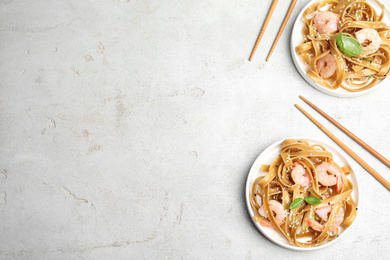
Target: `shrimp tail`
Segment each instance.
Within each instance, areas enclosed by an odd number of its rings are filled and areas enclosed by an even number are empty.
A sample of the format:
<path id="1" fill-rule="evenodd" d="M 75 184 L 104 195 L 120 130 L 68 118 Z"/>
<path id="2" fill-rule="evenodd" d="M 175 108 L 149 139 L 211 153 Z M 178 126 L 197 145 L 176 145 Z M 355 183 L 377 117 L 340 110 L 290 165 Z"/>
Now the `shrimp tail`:
<path id="1" fill-rule="evenodd" d="M 337 193 L 340 193 L 342 191 L 343 185 L 343 180 L 341 176 L 339 176 L 338 178 L 337 176 L 336 189 Z"/>
<path id="2" fill-rule="evenodd" d="M 274 228 L 274 227 L 270 221 L 266 220 L 261 220 L 260 223 L 262 226 L 270 228 Z"/>

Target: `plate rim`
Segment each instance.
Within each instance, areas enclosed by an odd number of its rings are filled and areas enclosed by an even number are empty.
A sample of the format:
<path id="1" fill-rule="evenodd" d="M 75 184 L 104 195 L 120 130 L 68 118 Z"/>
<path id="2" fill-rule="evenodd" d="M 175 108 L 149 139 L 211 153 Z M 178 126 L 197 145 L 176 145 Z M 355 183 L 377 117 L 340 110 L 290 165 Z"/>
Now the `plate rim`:
<path id="1" fill-rule="evenodd" d="M 339 153 L 338 155 L 347 162 L 350 168 L 356 183 L 354 183 L 354 195 L 357 199 L 356 204 L 358 206 L 361 200 L 361 196 L 359 188 L 360 184 L 354 168 L 352 166 L 351 161 L 347 158 L 345 153 L 341 149 L 322 140 L 317 138 L 309 137 L 297 136 L 299 137 L 287 137 L 279 140 L 273 143 L 264 149 L 257 157 L 254 161 L 248 173 L 246 181 L 245 194 L 246 203 L 249 216 L 257 229 L 268 239 L 275 244 L 284 248 L 296 251 L 311 251 L 321 249 L 330 245 L 341 239 L 351 228 L 355 226 L 355 222 L 357 221 L 359 213 L 357 214 L 355 219 L 351 226 L 346 229 L 341 233 L 339 237 L 333 240 L 319 246 L 313 247 L 307 247 L 307 248 L 291 245 L 287 243 L 283 243 L 273 237 L 267 232 L 254 220 L 253 215 L 253 211 L 250 203 L 249 196 L 250 191 L 252 184 L 250 181 L 251 174 L 253 170 L 257 170 L 254 166 L 261 160 L 262 155 L 270 151 L 276 147 L 282 144 L 283 140 L 290 139 L 302 140 L 307 141 L 312 144 L 318 142 L 322 145 L 327 146 Z"/>

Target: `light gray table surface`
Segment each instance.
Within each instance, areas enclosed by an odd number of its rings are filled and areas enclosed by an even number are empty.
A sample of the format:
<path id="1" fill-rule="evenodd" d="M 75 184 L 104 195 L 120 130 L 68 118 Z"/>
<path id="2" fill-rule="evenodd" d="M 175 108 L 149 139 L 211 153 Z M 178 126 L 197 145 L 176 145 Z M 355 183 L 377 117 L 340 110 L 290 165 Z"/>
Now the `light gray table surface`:
<path id="1" fill-rule="evenodd" d="M 340 98 L 326 95 L 310 86 L 298 73 L 291 58 L 289 40 L 294 20 L 307 1 L 299 1 L 270 61 L 265 59 L 290 4 L 288 0 L 280 0 L 253 61 L 249 62 L 248 58 L 272 1 L 238 0 L 229 1 L 147 0 L 71 0 L 67 1 L 31 0 L 1 0 L 0 9 L 0 259 L 264 259 L 385 259 L 390 253 L 390 228 L 388 224 L 390 193 L 350 157 L 359 179 L 361 193 L 358 217 L 355 224 L 339 243 L 317 251 L 299 252 L 284 249 L 271 242 L 257 230 L 247 212 L 244 190 L 249 169 L 259 154 L 272 143 L 289 136 L 308 136 L 335 144 L 293 106 L 298 103 L 310 112 L 377 171 L 390 180 L 389 169 L 302 102 L 297 96 L 304 95 L 385 156 L 390 157 L 390 144 L 389 84 L 363 96 L 352 98 Z"/>

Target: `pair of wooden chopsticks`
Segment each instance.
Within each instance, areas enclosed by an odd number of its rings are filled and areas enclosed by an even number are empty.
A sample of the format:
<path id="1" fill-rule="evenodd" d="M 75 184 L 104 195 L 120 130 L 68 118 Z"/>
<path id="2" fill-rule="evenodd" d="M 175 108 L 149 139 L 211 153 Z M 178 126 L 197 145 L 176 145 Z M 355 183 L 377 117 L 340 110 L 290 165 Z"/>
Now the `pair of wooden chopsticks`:
<path id="1" fill-rule="evenodd" d="M 335 142 L 356 161 L 384 186 L 390 191 L 390 183 L 377 172 L 363 160 L 347 146 L 328 130 L 315 119 L 307 112 L 297 104 L 294 105 L 317 126 Z M 312 103 L 302 96 L 299 97 L 337 127 L 359 144 L 390 168 L 390 161 L 380 154 L 367 144 L 351 132 L 344 127 L 339 123 L 316 106 Z"/>
<path id="2" fill-rule="evenodd" d="M 281 26 L 272 46 L 270 51 L 266 59 L 267 63 L 268 62 L 279 40 L 286 25 L 295 5 L 297 1 L 298 0 L 292 0 L 290 6 Z M 277 4 L 278 0 L 274 0 L 268 13 L 265 21 L 263 25 L 261 30 L 254 47 L 250 56 L 249 61 L 251 61 L 255 53 L 263 35 L 267 27 L 273 13 Z"/>

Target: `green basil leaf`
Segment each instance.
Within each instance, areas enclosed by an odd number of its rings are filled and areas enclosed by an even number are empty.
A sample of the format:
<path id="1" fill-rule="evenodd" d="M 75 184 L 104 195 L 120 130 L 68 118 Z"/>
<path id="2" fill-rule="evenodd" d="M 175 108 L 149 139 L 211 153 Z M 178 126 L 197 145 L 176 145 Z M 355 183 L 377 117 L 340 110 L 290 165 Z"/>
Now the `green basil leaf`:
<path id="1" fill-rule="evenodd" d="M 373 74 L 367 76 L 370 78 L 374 77 L 373 76 Z"/>
<path id="2" fill-rule="evenodd" d="M 311 217 L 315 222 L 316 220 L 316 215 L 314 215 Z"/>
<path id="3" fill-rule="evenodd" d="M 301 204 L 303 200 L 302 198 L 298 198 L 296 199 L 290 204 L 289 209 L 293 209 L 298 208 Z"/>
<path id="4" fill-rule="evenodd" d="M 322 200 L 316 197 L 306 197 L 305 200 L 308 204 L 315 205 L 321 204 L 322 202 Z"/>
<path id="5" fill-rule="evenodd" d="M 382 9 L 385 9 L 385 5 L 383 3 L 382 5 Z"/>
<path id="6" fill-rule="evenodd" d="M 336 39 L 337 44 L 342 52 L 349 56 L 353 57 L 358 56 L 365 52 L 362 47 L 360 43 L 354 38 L 346 36 L 344 36 L 341 32 Z"/>

